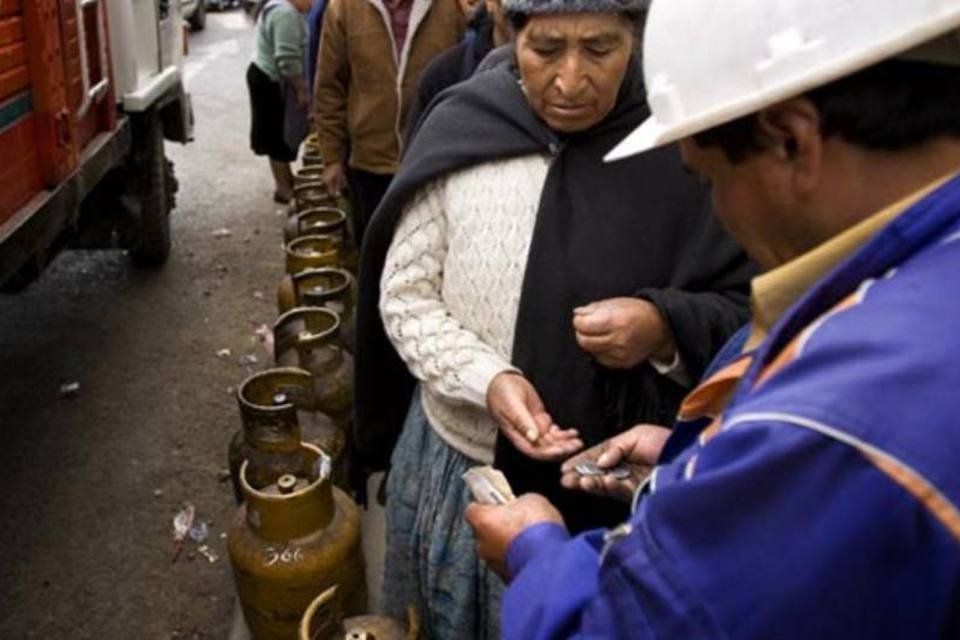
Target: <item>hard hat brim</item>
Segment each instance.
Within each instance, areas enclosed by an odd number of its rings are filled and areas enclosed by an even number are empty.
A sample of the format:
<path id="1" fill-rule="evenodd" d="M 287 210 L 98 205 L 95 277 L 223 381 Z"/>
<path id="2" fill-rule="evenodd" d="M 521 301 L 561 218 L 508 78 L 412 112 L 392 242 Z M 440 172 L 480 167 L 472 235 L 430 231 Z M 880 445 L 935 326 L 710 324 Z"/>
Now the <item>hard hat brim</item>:
<path id="1" fill-rule="evenodd" d="M 820 67 L 786 77 L 751 94 L 730 100 L 699 112 L 690 114 L 673 124 L 665 125 L 658 121 L 654 113 L 607 154 L 603 160 L 610 162 L 645 152 L 726 123 L 851 74 L 887 59 L 895 58 L 916 59 L 910 52 L 960 27 L 960 8 L 949 14 L 939 16 L 925 24 L 918 25 L 887 40 L 833 59 Z"/>
<path id="2" fill-rule="evenodd" d="M 645 152 L 680 139 L 684 136 L 671 131 L 669 127 L 663 127 L 652 115 L 604 156 L 604 162 L 612 162 Z"/>

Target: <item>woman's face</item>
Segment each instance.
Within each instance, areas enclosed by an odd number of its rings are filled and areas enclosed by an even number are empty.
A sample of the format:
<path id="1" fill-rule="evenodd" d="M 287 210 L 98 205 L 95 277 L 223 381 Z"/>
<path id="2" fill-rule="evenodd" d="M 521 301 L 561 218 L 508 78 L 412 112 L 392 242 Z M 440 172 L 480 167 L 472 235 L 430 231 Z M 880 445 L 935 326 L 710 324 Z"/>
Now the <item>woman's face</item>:
<path id="1" fill-rule="evenodd" d="M 585 130 L 600 122 L 613 109 L 633 48 L 633 31 L 631 22 L 625 16 L 605 13 L 573 13 L 564 14 L 533 15 L 518 34 L 516 46 L 518 64 L 526 96 L 534 110 L 552 129 L 567 133 Z"/>

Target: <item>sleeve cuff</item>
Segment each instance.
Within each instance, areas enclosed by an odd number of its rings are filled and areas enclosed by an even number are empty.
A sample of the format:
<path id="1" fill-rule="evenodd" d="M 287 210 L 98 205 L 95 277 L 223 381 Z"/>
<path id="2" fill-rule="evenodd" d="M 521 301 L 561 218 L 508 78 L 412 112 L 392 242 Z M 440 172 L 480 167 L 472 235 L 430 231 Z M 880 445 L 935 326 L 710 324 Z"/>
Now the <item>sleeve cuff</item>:
<path id="1" fill-rule="evenodd" d="M 649 362 L 659 374 L 664 375 L 670 374 L 680 368 L 682 364 L 679 349 L 676 349 L 672 361 L 666 361 L 650 357 Z"/>
<path id="2" fill-rule="evenodd" d="M 521 532 L 508 547 L 506 559 L 508 571 L 512 578 L 522 571 L 525 566 L 537 555 L 544 553 L 568 541 L 570 537 L 564 526 L 553 522 L 543 522 L 531 526 Z"/>
<path id="3" fill-rule="evenodd" d="M 328 144 L 323 144 L 323 141 L 329 139 L 329 137 L 321 132 L 320 138 L 321 142 L 320 149 L 325 165 L 345 163 L 346 160 L 344 152 L 345 146 Z"/>
<path id="4" fill-rule="evenodd" d="M 479 407 L 486 407 L 487 392 L 491 383 L 495 377 L 501 373 L 508 372 L 520 373 L 520 370 L 495 355 L 482 352 L 473 355 L 469 364 L 461 369 L 459 375 L 465 397 L 473 404 Z"/>

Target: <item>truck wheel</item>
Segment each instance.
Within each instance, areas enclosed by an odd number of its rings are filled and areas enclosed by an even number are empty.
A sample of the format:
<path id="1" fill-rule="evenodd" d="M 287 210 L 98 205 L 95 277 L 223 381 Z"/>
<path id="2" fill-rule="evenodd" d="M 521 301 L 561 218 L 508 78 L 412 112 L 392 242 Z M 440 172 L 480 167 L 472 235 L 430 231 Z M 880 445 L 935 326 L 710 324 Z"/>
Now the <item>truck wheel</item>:
<path id="1" fill-rule="evenodd" d="M 206 0 L 199 0 L 195 12 L 188 21 L 192 31 L 201 31 L 205 29 L 206 21 Z"/>
<path id="2" fill-rule="evenodd" d="M 135 265 L 143 267 L 155 267 L 163 265 L 168 259 L 171 249 L 170 212 L 174 205 L 174 195 L 177 185 L 173 172 L 173 165 L 164 157 L 162 124 L 156 114 L 147 114 L 135 130 L 140 129 L 137 144 L 139 148 L 137 153 L 139 214 L 137 240 L 136 246 L 130 250 L 130 258 Z"/>

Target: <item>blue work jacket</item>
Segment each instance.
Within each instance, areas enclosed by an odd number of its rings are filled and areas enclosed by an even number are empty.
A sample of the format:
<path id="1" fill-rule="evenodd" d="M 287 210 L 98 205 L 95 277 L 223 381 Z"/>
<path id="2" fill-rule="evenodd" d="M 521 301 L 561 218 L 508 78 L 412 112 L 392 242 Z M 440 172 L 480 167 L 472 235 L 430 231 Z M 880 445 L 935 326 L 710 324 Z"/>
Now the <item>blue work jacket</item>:
<path id="1" fill-rule="evenodd" d="M 908 209 L 811 289 L 784 315 L 755 354 L 729 364 L 707 383 L 726 389 L 722 412 L 705 412 L 678 424 L 659 466 L 636 498 L 630 521 L 614 531 L 597 530 L 572 538 L 557 525 L 539 524 L 524 531 L 509 548 L 507 562 L 513 578 L 503 602 L 503 630 L 505 639 L 590 638 L 845 638 L 960 638 L 960 178 L 954 178 Z"/>

